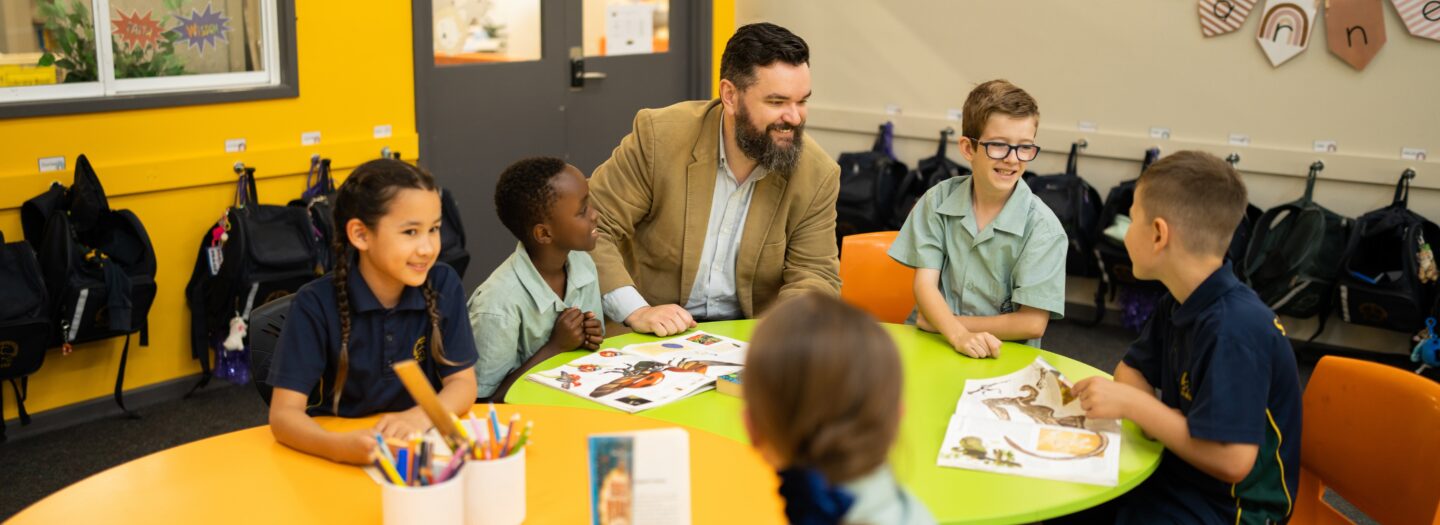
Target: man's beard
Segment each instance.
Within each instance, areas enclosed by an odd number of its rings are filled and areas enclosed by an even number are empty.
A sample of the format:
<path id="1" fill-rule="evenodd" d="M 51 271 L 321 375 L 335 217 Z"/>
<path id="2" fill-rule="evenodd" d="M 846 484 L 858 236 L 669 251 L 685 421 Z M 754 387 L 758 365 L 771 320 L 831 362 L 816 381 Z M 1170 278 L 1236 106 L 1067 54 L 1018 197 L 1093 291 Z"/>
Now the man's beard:
<path id="1" fill-rule="evenodd" d="M 769 132 L 787 127 L 784 123 L 769 124 L 764 130 L 757 129 L 752 125 L 749 113 L 743 103 L 737 106 L 735 133 L 737 145 L 746 155 L 771 172 L 789 173 L 797 162 L 802 149 L 804 124 L 793 126 L 792 140 L 790 146 L 782 146 L 771 139 Z"/>

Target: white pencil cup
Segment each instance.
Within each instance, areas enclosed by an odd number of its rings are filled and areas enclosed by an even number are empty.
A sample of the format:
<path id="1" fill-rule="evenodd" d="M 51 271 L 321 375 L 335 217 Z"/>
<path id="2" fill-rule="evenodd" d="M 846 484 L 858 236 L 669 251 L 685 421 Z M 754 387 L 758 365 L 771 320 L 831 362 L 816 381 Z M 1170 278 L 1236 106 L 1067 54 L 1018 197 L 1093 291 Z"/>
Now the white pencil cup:
<path id="1" fill-rule="evenodd" d="M 380 483 L 382 490 L 383 524 L 388 525 L 461 525 L 464 521 L 465 483 L 461 476 L 456 475 L 445 481 L 434 485 L 412 487 L 392 484 L 387 482 Z M 436 463 L 436 472 L 445 465 Z"/>
<path id="2" fill-rule="evenodd" d="M 522 523 L 526 516 L 526 447 L 522 447 L 515 454 L 494 460 L 467 461 L 463 469 L 465 489 L 464 500 L 464 524 L 469 525 L 517 525 Z"/>

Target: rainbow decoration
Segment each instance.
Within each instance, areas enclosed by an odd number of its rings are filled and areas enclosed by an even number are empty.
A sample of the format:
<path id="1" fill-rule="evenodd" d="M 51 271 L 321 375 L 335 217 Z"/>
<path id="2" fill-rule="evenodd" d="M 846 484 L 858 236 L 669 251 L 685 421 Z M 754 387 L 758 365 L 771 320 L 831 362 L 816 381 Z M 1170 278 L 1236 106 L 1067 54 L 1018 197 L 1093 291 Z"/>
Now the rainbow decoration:
<path id="1" fill-rule="evenodd" d="M 1310 33 L 1317 10 L 1317 0 L 1267 0 L 1257 38 L 1258 42 L 1273 66 L 1277 67 L 1304 51 L 1308 47 Z"/>

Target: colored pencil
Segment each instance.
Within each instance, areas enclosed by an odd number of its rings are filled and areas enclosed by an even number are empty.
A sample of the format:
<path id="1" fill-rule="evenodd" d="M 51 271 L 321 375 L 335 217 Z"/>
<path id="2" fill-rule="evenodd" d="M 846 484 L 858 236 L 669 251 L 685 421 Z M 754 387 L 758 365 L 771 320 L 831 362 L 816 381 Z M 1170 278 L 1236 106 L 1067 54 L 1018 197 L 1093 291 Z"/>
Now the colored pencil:
<path id="1" fill-rule="evenodd" d="M 518 439 L 510 450 L 509 450 L 507 455 L 512 455 L 518 452 L 527 442 L 530 432 L 533 427 L 533 420 L 528 422 L 527 422 Z"/>
<path id="2" fill-rule="evenodd" d="M 492 433 L 491 440 L 492 446 L 497 446 L 502 438 L 499 428 L 497 414 L 493 402 L 489 404 L 489 418 L 491 423 Z M 491 456 L 498 457 L 498 450 Z"/>
<path id="3" fill-rule="evenodd" d="M 412 398 L 423 410 L 451 450 L 457 449 L 459 444 L 462 440 L 460 432 L 454 425 L 453 416 L 440 401 L 437 394 L 417 362 L 413 360 L 406 360 L 394 364 L 393 369 Z"/>
<path id="4" fill-rule="evenodd" d="M 385 459 L 385 457 L 377 453 L 372 453 L 372 461 L 374 461 L 385 477 L 393 484 L 403 484 L 403 480 L 396 471 L 393 465 Z"/>
<path id="5" fill-rule="evenodd" d="M 519 413 L 514 413 L 507 424 L 505 437 L 500 448 L 500 457 L 505 457 L 510 449 L 510 445 L 515 440 L 514 432 L 516 423 L 520 418 Z"/>

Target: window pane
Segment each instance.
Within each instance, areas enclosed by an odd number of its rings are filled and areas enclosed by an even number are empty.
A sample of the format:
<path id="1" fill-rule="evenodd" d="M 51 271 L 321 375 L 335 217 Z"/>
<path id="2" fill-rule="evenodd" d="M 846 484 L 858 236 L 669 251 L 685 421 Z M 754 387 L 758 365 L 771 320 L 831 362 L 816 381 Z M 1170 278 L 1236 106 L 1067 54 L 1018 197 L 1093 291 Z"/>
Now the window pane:
<path id="1" fill-rule="evenodd" d="M 609 56 L 668 52 L 670 36 L 669 13 L 669 0 L 583 0 L 583 43 L 585 56 Z"/>
<path id="2" fill-rule="evenodd" d="M 115 75 L 117 79 L 264 71 L 264 41 L 260 15 L 260 0 L 109 0 Z"/>
<path id="3" fill-rule="evenodd" d="M 73 0 L 0 0 L 0 87 L 33 86 L 97 81 L 95 34 L 92 14 L 89 1 Z"/>
<path id="4" fill-rule="evenodd" d="M 433 34 L 435 65 L 441 66 L 482 63 L 532 61 L 541 59 L 541 23 L 540 0 L 433 0 Z"/>

